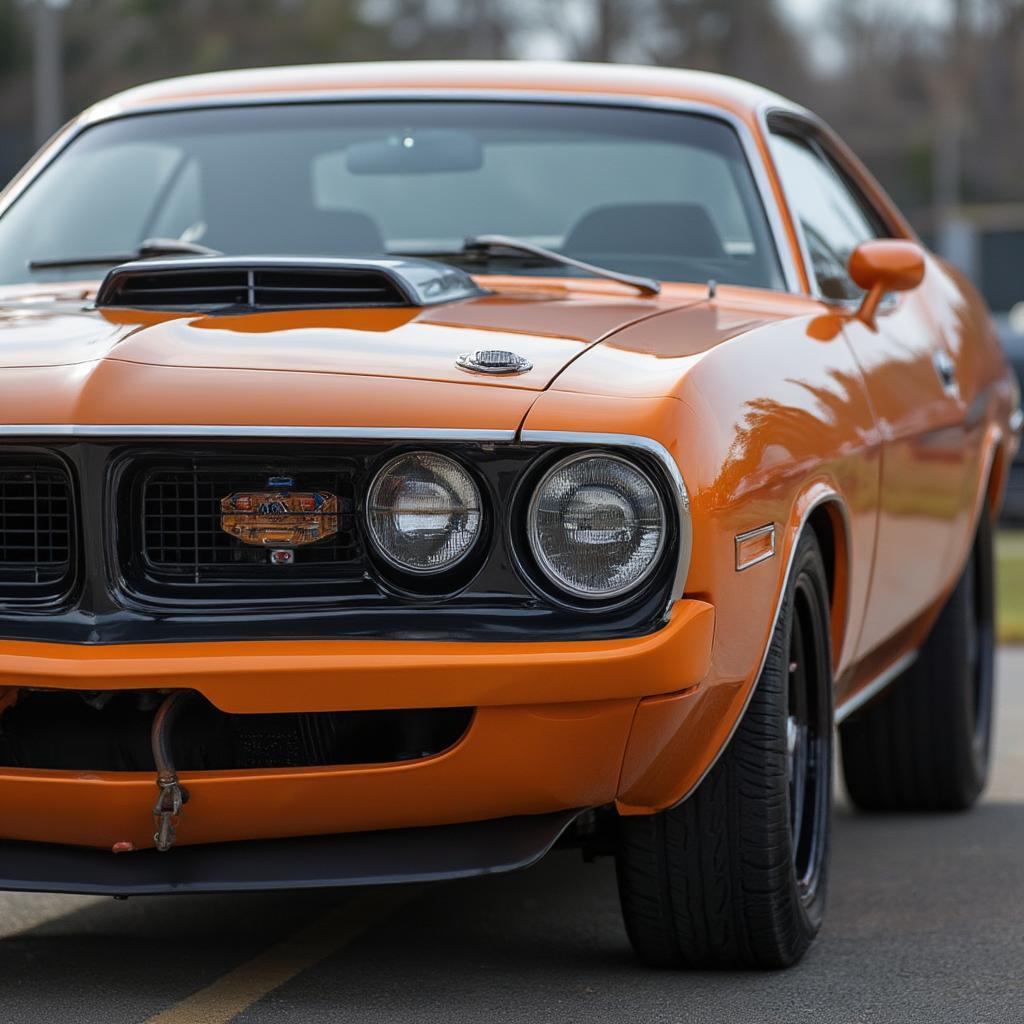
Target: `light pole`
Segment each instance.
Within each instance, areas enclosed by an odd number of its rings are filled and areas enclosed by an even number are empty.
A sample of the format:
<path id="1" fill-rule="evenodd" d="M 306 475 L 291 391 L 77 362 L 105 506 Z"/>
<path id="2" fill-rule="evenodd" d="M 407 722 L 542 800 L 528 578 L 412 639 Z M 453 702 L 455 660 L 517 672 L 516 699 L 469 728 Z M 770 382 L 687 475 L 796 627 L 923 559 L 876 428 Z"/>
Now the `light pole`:
<path id="1" fill-rule="evenodd" d="M 33 110 L 33 134 L 36 145 L 43 144 L 60 126 L 64 121 L 62 13 L 71 0 L 32 0 L 32 10 Z"/>

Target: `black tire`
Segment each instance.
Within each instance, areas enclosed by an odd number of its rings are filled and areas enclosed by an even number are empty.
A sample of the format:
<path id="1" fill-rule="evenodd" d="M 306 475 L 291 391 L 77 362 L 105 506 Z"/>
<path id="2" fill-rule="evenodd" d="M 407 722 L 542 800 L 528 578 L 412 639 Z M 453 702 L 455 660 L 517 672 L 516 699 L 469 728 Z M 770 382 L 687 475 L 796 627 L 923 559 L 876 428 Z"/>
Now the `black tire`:
<path id="1" fill-rule="evenodd" d="M 618 823 L 617 877 L 623 914 L 630 941 L 641 960 L 653 966 L 725 969 L 783 968 L 800 960 L 819 929 L 825 905 L 831 814 L 833 716 L 828 584 L 817 538 L 809 530 L 798 543 L 787 589 L 766 660 L 749 705 L 731 742 L 695 792 L 677 807 L 651 816 L 621 817 Z"/>
<path id="2" fill-rule="evenodd" d="M 972 807 L 984 788 L 989 773 L 994 699 L 994 578 L 991 521 L 984 513 L 966 567 L 915 661 L 881 696 L 857 712 L 840 727 L 843 770 L 848 794 L 856 806 L 867 811 L 958 811 Z"/>

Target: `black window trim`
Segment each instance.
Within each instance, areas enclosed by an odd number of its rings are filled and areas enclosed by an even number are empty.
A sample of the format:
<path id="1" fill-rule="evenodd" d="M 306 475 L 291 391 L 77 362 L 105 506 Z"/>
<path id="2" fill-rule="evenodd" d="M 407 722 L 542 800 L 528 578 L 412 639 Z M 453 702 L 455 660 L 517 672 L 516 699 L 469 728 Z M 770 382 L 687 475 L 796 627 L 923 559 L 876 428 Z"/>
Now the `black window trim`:
<path id="1" fill-rule="evenodd" d="M 771 136 L 789 137 L 806 145 L 835 173 L 880 238 L 894 238 L 903 237 L 886 213 L 873 203 L 865 193 L 843 155 L 833 143 L 830 130 L 822 123 L 814 119 L 789 110 L 770 109 L 764 112 L 763 123 L 770 140 Z M 788 193 L 785 183 L 769 144 L 767 148 L 776 171 L 785 204 L 798 239 L 801 260 L 814 298 L 828 305 L 843 307 L 860 306 L 860 298 L 834 299 L 821 293 L 813 267 L 802 223 Z"/>

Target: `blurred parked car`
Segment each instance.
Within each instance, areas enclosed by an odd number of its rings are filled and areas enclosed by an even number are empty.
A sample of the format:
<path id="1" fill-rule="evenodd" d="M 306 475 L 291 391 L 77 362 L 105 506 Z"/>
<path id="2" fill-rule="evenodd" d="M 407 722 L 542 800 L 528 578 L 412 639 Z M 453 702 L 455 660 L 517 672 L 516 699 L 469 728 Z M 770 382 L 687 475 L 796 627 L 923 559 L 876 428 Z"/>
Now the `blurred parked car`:
<path id="1" fill-rule="evenodd" d="M 1007 358 L 1015 371 L 1019 383 L 1024 383 L 1024 302 L 1006 314 L 998 314 L 994 316 L 999 338 Z M 1019 451 L 1013 461 L 1009 472 L 1001 521 L 1013 525 L 1024 526 L 1024 452 Z"/>

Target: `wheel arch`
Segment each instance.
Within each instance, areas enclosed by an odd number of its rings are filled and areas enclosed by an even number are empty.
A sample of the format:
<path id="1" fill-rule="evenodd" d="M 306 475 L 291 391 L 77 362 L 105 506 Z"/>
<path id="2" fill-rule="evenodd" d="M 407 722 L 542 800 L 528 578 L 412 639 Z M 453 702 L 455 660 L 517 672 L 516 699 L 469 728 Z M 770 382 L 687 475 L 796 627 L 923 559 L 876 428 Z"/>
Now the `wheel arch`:
<path id="1" fill-rule="evenodd" d="M 830 611 L 833 673 L 846 635 L 849 613 L 849 514 L 843 497 L 829 481 L 819 479 L 801 490 L 790 503 L 788 519 L 778 524 L 780 568 L 763 647 L 753 672 L 725 703 L 713 687 L 641 700 L 627 744 L 616 806 L 621 815 L 650 814 L 682 803 L 698 788 L 729 744 L 756 690 L 789 586 L 797 547 L 806 530 L 812 530 L 822 547 L 830 591 Z M 697 708 L 706 699 L 705 714 L 722 716 L 728 724 L 720 742 L 708 749 L 698 772 L 683 775 L 678 768 L 684 750 L 692 755 L 694 746 L 707 743 L 709 721 Z"/>
<path id="2" fill-rule="evenodd" d="M 1003 500 L 1008 476 L 1010 456 L 1005 438 L 1000 436 L 993 439 L 990 445 L 990 452 L 987 462 L 983 462 L 984 471 L 987 475 L 987 481 L 983 492 L 984 496 L 983 511 L 987 506 L 987 511 L 993 523 L 998 518 Z"/>
<path id="3" fill-rule="evenodd" d="M 833 672 L 837 670 L 846 635 L 849 616 L 850 588 L 849 558 L 850 545 L 848 516 L 839 496 L 835 495 L 814 505 L 807 518 L 806 527 L 814 532 L 822 552 L 829 588 Z M 798 535 L 793 543 L 800 541 Z"/>

